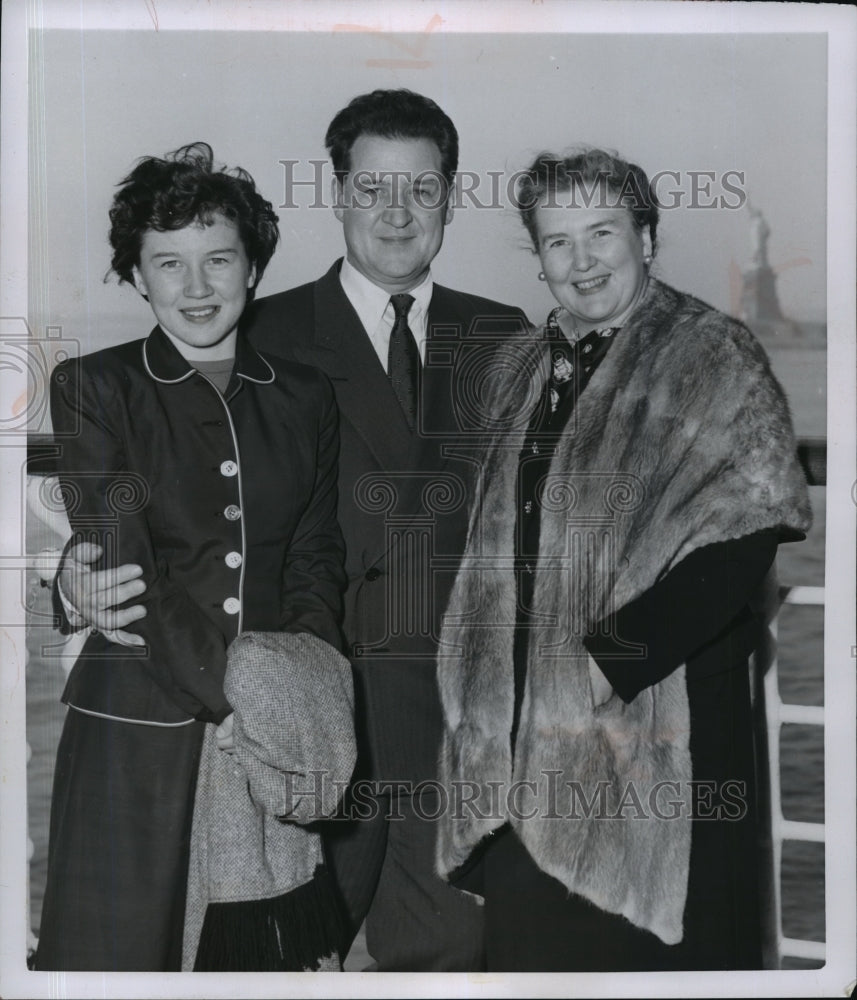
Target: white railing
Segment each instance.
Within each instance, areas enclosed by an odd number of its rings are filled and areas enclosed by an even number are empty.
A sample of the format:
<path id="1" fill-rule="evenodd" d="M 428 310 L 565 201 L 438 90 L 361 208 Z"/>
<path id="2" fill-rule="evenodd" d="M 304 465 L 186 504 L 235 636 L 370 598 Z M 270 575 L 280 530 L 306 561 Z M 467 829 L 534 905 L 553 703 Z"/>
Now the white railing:
<path id="1" fill-rule="evenodd" d="M 777 663 L 775 655 L 764 675 L 764 691 L 768 741 L 770 812 L 773 859 L 773 882 L 776 946 L 778 958 L 791 957 L 807 960 L 825 961 L 825 942 L 784 937 L 782 927 L 781 892 L 782 849 L 784 840 L 825 843 L 825 824 L 816 822 L 801 822 L 785 819 L 782 810 L 780 751 L 780 729 L 783 724 L 795 724 L 824 726 L 824 707 L 784 703 L 780 696 Z M 781 604 L 819 606 L 824 606 L 824 587 L 797 586 L 780 588 Z M 772 638 L 777 639 L 777 617 L 770 624 Z"/>

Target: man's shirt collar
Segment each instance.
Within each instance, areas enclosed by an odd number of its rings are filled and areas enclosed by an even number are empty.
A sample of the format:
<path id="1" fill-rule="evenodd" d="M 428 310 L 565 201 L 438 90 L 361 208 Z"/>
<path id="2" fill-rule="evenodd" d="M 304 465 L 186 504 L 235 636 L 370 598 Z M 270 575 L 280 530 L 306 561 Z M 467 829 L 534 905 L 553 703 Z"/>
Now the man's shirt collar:
<path id="1" fill-rule="evenodd" d="M 352 265 L 346 257 L 343 261 L 340 272 L 340 281 L 344 292 L 357 314 L 364 328 L 378 350 L 376 334 L 380 327 L 386 326 L 386 341 L 393 324 L 393 312 L 390 303 L 390 293 L 376 285 Z M 424 342 L 428 310 L 433 290 L 433 279 L 430 270 L 421 281 L 407 293 L 415 298 L 407 318 L 422 355 Z"/>

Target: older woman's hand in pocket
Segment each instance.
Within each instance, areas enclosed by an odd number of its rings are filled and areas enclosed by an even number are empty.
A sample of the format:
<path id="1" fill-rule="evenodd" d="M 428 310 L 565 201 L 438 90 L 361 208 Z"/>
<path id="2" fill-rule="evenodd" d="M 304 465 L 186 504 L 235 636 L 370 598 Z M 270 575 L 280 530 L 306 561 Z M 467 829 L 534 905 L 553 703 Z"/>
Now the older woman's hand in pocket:
<path id="1" fill-rule="evenodd" d="M 612 686 L 591 655 L 588 658 L 588 664 L 590 684 L 593 702 L 593 707 L 597 708 L 608 702 L 615 692 Z"/>

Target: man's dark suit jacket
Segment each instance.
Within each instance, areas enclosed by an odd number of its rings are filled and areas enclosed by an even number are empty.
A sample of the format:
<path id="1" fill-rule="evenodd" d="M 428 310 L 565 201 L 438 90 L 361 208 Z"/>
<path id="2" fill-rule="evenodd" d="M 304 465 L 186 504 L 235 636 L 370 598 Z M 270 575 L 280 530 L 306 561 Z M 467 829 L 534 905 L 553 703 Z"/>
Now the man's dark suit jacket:
<path id="1" fill-rule="evenodd" d="M 339 520 L 345 538 L 347 578 L 344 631 L 354 666 L 358 701 L 358 732 L 362 754 L 357 775 L 383 781 L 417 782 L 435 777 L 441 724 L 434 660 L 439 623 L 464 543 L 472 481 L 476 466 L 465 455 L 477 451 L 468 434 L 468 413 L 478 404 L 481 363 L 506 339 L 524 332 L 527 320 L 519 309 L 434 284 L 428 315 L 426 358 L 421 384 L 418 432 L 411 432 L 371 342 L 340 284 L 338 260 L 320 280 L 256 301 L 245 314 L 241 326 L 258 350 L 319 367 L 332 381 L 340 413 Z"/>

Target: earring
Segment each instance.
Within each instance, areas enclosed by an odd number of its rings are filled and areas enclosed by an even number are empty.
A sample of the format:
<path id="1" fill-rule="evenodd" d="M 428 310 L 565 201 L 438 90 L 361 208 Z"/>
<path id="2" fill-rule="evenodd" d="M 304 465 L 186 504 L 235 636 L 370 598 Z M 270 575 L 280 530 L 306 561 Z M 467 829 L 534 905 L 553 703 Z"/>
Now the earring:
<path id="1" fill-rule="evenodd" d="M 543 281 L 547 280 L 544 271 L 540 271 L 538 274 L 538 280 Z"/>
<path id="2" fill-rule="evenodd" d="M 651 254 L 647 254 L 643 256 L 643 261 L 646 266 L 650 266 L 652 262 L 653 258 Z"/>

